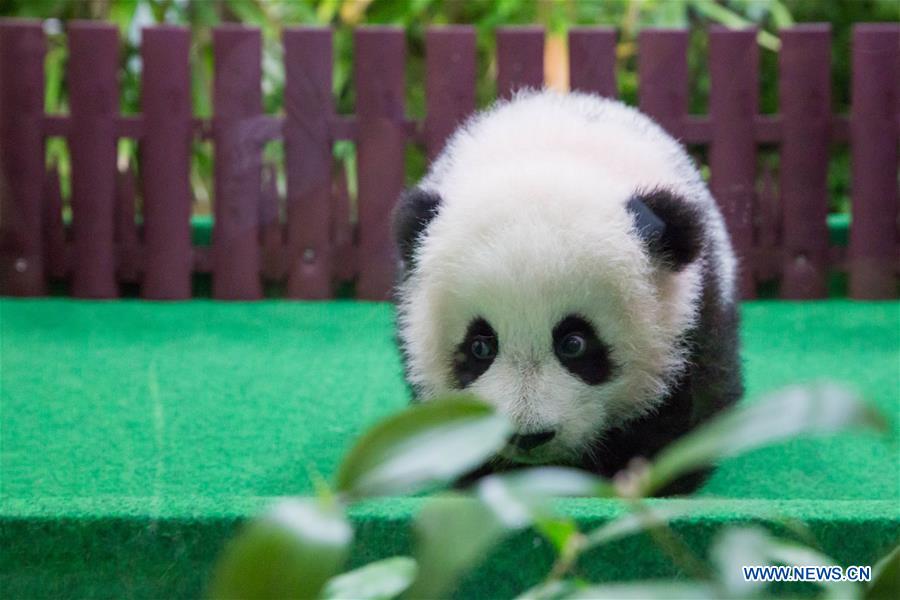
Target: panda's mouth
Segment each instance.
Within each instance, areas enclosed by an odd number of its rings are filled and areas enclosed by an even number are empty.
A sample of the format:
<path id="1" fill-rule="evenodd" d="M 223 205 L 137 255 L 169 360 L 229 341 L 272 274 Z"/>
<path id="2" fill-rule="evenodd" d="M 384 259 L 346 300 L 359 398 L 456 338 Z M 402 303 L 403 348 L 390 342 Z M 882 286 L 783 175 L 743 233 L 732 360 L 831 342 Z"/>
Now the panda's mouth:
<path id="1" fill-rule="evenodd" d="M 508 442 L 499 452 L 499 455 L 504 458 L 513 462 L 527 464 L 544 464 L 552 460 L 552 453 L 548 451 L 548 447 L 544 446 L 530 450 L 524 450 Z"/>
<path id="2" fill-rule="evenodd" d="M 499 454 L 504 458 L 514 462 L 528 464 L 540 464 L 549 462 L 554 456 L 554 450 L 557 432 L 553 429 L 545 429 L 541 431 L 519 432 L 513 434 Z"/>

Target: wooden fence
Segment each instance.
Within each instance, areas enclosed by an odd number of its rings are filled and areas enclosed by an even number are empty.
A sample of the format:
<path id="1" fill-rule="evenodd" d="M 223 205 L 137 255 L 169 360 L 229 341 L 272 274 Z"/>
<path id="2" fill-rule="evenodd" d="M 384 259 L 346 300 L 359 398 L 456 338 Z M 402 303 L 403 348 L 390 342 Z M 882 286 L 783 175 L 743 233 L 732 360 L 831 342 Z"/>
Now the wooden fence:
<path id="1" fill-rule="evenodd" d="M 332 33 L 329 29 L 286 28 L 283 35 L 285 79 L 283 116 L 265 115 L 261 103 L 261 41 L 258 29 L 226 25 L 213 31 L 215 66 L 212 120 L 192 118 L 188 29 L 167 26 L 144 29 L 142 40 L 142 114 L 120 116 L 117 80 L 120 44 L 115 26 L 96 22 L 69 22 L 68 116 L 44 114 L 44 35 L 39 22 L 0 20 L 0 284 L 5 295 L 45 295 L 50 280 L 68 280 L 72 296 L 92 298 L 116 298 L 122 283 L 139 283 L 142 296 L 149 299 L 190 298 L 194 273 L 212 273 L 212 296 L 221 299 L 260 299 L 264 281 L 283 281 L 287 298 L 331 298 L 337 279 L 355 279 L 358 298 L 386 299 L 393 281 L 394 252 L 389 231 L 389 212 L 404 183 L 405 144 L 420 143 L 432 158 L 456 125 L 475 108 L 476 39 L 471 27 L 432 28 L 426 34 L 426 116 L 422 123 L 405 117 L 405 38 L 402 29 L 365 27 L 354 32 L 356 115 L 336 115 L 332 95 Z M 706 116 L 688 114 L 687 31 L 648 29 L 639 35 L 639 106 L 687 144 L 708 145 L 712 190 L 721 206 L 742 264 L 742 295 L 753 298 L 758 281 L 780 277 L 782 297 L 799 299 L 824 297 L 828 269 L 847 270 L 853 298 L 895 298 L 898 291 L 898 88 L 900 84 L 900 25 L 859 23 L 854 29 L 852 55 L 852 109 L 849 116 L 832 115 L 830 99 L 830 27 L 816 24 L 782 30 L 779 58 L 779 115 L 758 114 L 759 53 L 755 31 L 712 28 L 709 34 L 710 111 Z M 582 28 L 569 32 L 570 78 L 572 88 L 615 96 L 615 31 L 607 28 Z M 519 87 L 542 85 L 544 34 L 540 28 L 509 28 L 497 30 L 498 95 L 507 96 Z M 213 244 L 209 247 L 193 247 L 190 226 L 192 195 L 189 179 L 191 142 L 205 137 L 214 141 L 215 183 Z M 849 249 L 829 247 L 826 182 L 830 145 L 849 142 L 852 156 L 852 216 Z M 63 226 L 58 176 L 45 165 L 45 137 L 65 136 L 71 152 L 72 228 Z M 335 176 L 331 145 L 337 140 L 354 140 L 358 159 L 358 219 L 352 227 L 346 191 Z M 757 154 L 760 144 L 780 146 L 779 195 L 758 193 Z M 262 160 L 262 145 L 277 138 L 284 141 L 286 197 L 281 200 Z M 129 137 L 139 142 L 140 178 L 116 170 L 116 140 Z M 144 209 L 136 222 L 136 195 Z"/>

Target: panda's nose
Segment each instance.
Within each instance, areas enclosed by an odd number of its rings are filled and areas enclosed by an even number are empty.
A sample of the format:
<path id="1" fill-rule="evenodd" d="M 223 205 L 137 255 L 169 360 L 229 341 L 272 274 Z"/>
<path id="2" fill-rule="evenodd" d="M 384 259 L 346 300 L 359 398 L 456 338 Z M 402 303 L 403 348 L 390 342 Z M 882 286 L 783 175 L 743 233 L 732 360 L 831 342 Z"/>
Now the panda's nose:
<path id="1" fill-rule="evenodd" d="M 551 430 L 527 434 L 516 434 L 511 438 L 511 443 L 522 450 L 530 450 L 549 442 L 555 435 L 555 431 Z"/>

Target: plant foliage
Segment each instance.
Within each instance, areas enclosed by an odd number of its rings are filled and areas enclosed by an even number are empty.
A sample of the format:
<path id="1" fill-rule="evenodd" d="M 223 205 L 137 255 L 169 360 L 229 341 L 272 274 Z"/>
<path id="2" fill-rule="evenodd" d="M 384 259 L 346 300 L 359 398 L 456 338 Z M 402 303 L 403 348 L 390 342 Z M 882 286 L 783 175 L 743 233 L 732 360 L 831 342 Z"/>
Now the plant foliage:
<path id="1" fill-rule="evenodd" d="M 882 420 L 854 394 L 834 385 L 789 388 L 758 401 L 727 410 L 661 452 L 657 460 L 634 466 L 636 471 L 615 484 L 574 468 L 538 467 L 484 476 L 463 491 L 441 492 L 428 499 L 414 521 L 414 557 L 392 557 L 341 574 L 352 538 L 352 529 L 344 515 L 349 504 L 373 495 L 418 492 L 455 480 L 491 458 L 505 444 L 511 430 L 504 418 L 471 396 L 458 395 L 408 409 L 375 425 L 354 445 L 339 468 L 333 488 L 318 498 L 284 501 L 247 527 L 222 553 L 211 588 L 212 597 L 275 598 L 438 598 L 450 595 L 461 576 L 483 561 L 502 540 L 529 527 L 545 537 L 556 551 L 556 559 L 543 584 L 521 593 L 520 599 L 605 598 L 757 598 L 767 588 L 741 578 L 741 565 L 836 565 L 836 561 L 797 541 L 776 537 L 761 528 L 733 527 L 719 531 L 707 561 L 695 556 L 668 523 L 691 515 L 695 505 L 688 499 L 658 507 L 643 498 L 683 474 L 760 447 L 800 436 L 830 434 L 850 428 L 881 428 Z M 599 585 L 572 576 L 573 567 L 586 551 L 645 531 L 691 579 L 675 581 L 650 581 Z M 599 527 L 583 532 L 572 519 L 556 514 L 552 499 L 561 496 L 619 498 L 625 513 Z M 821 585 L 822 597 L 861 598 L 898 597 L 898 549 L 877 565 L 870 584 L 834 582 Z"/>

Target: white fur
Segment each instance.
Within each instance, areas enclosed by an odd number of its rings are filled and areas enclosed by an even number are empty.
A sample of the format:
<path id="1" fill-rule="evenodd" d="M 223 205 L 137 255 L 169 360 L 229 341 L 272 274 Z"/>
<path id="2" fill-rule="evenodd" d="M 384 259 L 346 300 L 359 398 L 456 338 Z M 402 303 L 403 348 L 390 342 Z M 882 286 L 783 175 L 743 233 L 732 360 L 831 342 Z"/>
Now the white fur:
<path id="1" fill-rule="evenodd" d="M 531 91 L 472 120 L 454 136 L 421 185 L 440 194 L 443 203 L 416 250 L 414 268 L 400 288 L 399 333 L 409 358 L 408 373 L 426 400 L 453 388 L 452 355 L 474 317 L 484 317 L 498 333 L 500 351 L 492 366 L 468 388 L 507 414 L 522 432 L 556 429 L 557 438 L 531 455 L 543 461 L 577 456 L 598 433 L 653 409 L 685 362 L 679 338 L 696 320 L 704 263 L 709 260 L 724 302 L 733 302 L 735 263 L 721 217 L 702 180 L 683 149 L 648 118 L 622 104 L 587 95 Z M 649 260 L 624 204 L 636 190 L 663 186 L 702 206 L 709 243 L 700 259 L 679 272 L 672 272 Z M 589 386 L 563 368 L 553 354 L 551 331 L 556 323 L 573 312 L 591 320 L 619 368 L 608 383 Z"/>

